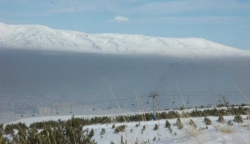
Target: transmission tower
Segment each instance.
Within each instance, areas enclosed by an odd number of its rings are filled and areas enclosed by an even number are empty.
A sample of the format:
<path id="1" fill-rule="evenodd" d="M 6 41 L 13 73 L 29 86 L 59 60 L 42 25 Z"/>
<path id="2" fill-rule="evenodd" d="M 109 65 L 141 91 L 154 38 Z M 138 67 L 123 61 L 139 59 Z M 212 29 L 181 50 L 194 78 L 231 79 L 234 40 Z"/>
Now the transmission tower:
<path id="1" fill-rule="evenodd" d="M 153 120 L 155 121 L 157 119 L 156 116 L 156 99 L 155 98 L 160 95 L 155 91 L 154 92 L 150 92 L 152 93 L 148 96 L 153 98 Z"/>

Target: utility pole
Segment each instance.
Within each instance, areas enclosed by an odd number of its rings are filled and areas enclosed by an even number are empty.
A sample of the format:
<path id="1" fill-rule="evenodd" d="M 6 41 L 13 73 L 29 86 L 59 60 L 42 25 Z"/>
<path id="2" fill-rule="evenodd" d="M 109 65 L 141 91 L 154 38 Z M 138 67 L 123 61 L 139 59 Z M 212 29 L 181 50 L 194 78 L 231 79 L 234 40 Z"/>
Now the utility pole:
<path id="1" fill-rule="evenodd" d="M 160 95 L 155 91 L 153 92 L 151 92 L 150 96 L 148 96 L 153 98 L 153 119 L 155 122 L 156 118 L 156 109 L 155 105 L 156 107 L 156 102 L 155 98 Z"/>

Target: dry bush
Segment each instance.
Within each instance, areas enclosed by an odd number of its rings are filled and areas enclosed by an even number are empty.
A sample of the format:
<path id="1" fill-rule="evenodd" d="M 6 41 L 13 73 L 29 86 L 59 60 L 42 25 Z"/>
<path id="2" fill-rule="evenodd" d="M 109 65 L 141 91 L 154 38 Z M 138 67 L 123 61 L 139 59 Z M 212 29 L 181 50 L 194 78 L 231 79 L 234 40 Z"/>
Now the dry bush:
<path id="1" fill-rule="evenodd" d="M 158 130 L 159 126 L 160 125 L 155 124 L 154 129 L 154 130 Z"/>
<path id="2" fill-rule="evenodd" d="M 217 121 L 221 123 L 225 123 L 224 117 L 221 115 L 219 115 L 219 117 Z"/>
<path id="3" fill-rule="evenodd" d="M 166 128 L 171 128 L 171 125 L 168 120 L 166 120 L 165 125 Z"/>
<path id="4" fill-rule="evenodd" d="M 176 121 L 176 126 L 177 124 L 178 129 L 183 129 L 183 125 L 179 117 Z"/>
<path id="5" fill-rule="evenodd" d="M 118 125 L 115 129 L 115 133 L 124 132 L 125 131 L 126 125 L 120 125 L 119 127 Z"/>
<path id="6" fill-rule="evenodd" d="M 204 121 L 206 125 L 211 125 L 211 120 L 207 117 L 206 118 L 205 116 Z"/>
<path id="7" fill-rule="evenodd" d="M 185 127 L 186 132 L 189 137 L 197 137 L 199 133 L 199 132 L 195 127 L 191 125 L 187 125 L 186 129 Z"/>
<path id="8" fill-rule="evenodd" d="M 235 122 L 239 123 L 243 123 L 243 119 L 242 116 L 237 114 L 234 118 Z"/>
<path id="9" fill-rule="evenodd" d="M 198 128 L 197 127 L 193 120 L 191 118 L 189 121 L 189 125 L 193 126 L 194 128 Z"/>
<path id="10" fill-rule="evenodd" d="M 216 130 L 226 134 L 233 133 L 233 131 L 231 127 L 229 126 L 225 126 L 219 127 L 221 126 L 215 126 L 215 128 Z"/>

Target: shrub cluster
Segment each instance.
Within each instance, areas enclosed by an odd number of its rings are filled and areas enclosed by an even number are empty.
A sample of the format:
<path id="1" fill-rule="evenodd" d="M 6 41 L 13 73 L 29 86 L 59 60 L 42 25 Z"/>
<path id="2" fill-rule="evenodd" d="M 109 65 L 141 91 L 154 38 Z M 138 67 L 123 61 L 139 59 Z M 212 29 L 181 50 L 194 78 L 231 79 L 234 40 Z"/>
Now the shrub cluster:
<path id="1" fill-rule="evenodd" d="M 12 139 L 7 139 L 6 138 L 4 142 L 1 143 L 24 143 L 22 144 L 31 143 L 41 144 L 50 143 L 84 143 L 88 144 L 92 143 L 96 143 L 95 141 L 90 139 L 94 136 L 94 132 L 93 128 L 91 131 L 86 130 L 84 131 L 82 130 L 83 124 L 79 118 L 76 118 L 72 117 L 72 118 L 66 121 L 52 121 L 44 122 L 44 124 L 38 123 L 33 124 L 28 127 L 24 124 L 22 123 L 7 125 L 5 128 L 4 134 L 11 138 Z M 17 133 L 13 132 L 15 131 L 19 131 Z"/>
<path id="2" fill-rule="evenodd" d="M 155 123 L 154 130 L 158 130 L 159 126 L 160 125 L 156 124 Z"/>
<path id="3" fill-rule="evenodd" d="M 170 128 L 171 126 L 170 122 L 167 120 L 166 119 L 165 126 L 166 128 Z"/>
<path id="4" fill-rule="evenodd" d="M 204 121 L 206 125 L 211 125 L 211 120 L 207 117 L 206 118 L 205 116 Z"/>
<path id="5" fill-rule="evenodd" d="M 221 115 L 219 115 L 219 117 L 217 121 L 221 123 L 225 123 L 224 117 Z"/>
<path id="6" fill-rule="evenodd" d="M 234 118 L 235 122 L 239 123 L 243 123 L 243 119 L 241 115 L 237 114 Z"/>
<path id="7" fill-rule="evenodd" d="M 114 133 L 124 132 L 126 127 L 126 125 L 119 125 L 121 126 L 117 126 L 114 131 L 116 132 Z"/>
<path id="8" fill-rule="evenodd" d="M 195 128 L 197 128 L 196 124 L 194 123 L 192 119 L 190 119 L 189 122 L 189 124 Z"/>
<path id="9" fill-rule="evenodd" d="M 179 117 L 178 119 L 177 117 L 176 124 L 178 127 L 178 129 L 183 129 L 183 125 Z"/>

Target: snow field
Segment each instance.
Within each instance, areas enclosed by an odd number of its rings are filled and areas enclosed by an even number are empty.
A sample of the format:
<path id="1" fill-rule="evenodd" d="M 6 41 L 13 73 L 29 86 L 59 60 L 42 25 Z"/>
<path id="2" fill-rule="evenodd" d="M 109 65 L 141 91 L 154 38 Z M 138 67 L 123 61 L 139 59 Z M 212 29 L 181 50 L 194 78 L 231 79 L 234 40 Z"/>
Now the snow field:
<path id="1" fill-rule="evenodd" d="M 196 118 L 182 118 L 181 120 L 184 126 L 184 128 L 180 130 L 175 124 L 177 119 L 169 119 L 170 125 L 171 123 L 172 133 L 167 127 L 166 129 L 165 124 L 166 120 L 153 121 L 145 122 L 140 122 L 140 126 L 136 127 L 136 124 L 139 124 L 139 122 L 114 123 L 116 127 L 120 125 L 126 125 L 126 128 L 124 132 L 115 133 L 112 128 L 113 122 L 112 124 L 96 125 L 86 126 L 82 129 L 94 129 L 95 133 L 93 138 L 99 143 L 110 143 L 111 141 L 115 143 L 121 143 L 121 137 L 123 137 L 123 142 L 127 141 L 129 144 L 137 142 L 140 143 L 146 142 L 147 143 L 157 143 L 161 144 L 170 143 L 186 143 L 191 144 L 204 143 L 208 144 L 223 143 L 231 144 L 240 143 L 249 143 L 250 139 L 250 125 L 249 120 L 245 120 L 244 123 L 240 124 L 233 122 L 233 126 L 228 126 L 227 123 L 222 124 L 217 121 L 218 117 L 211 117 L 211 116 L 207 118 L 212 120 L 212 124 L 207 126 L 207 130 L 204 121 L 204 117 Z M 196 129 L 187 123 L 192 119 L 197 126 Z M 225 121 L 234 120 L 234 116 L 224 116 Z M 104 128 L 107 133 L 100 135 L 102 128 Z M 156 130 L 154 130 L 155 124 L 159 125 L 159 128 Z M 142 132 L 143 125 L 147 128 Z"/>
<path id="2" fill-rule="evenodd" d="M 234 120 L 234 116 L 223 116 L 225 120 L 225 123 L 218 122 L 218 116 L 207 116 L 211 121 L 211 125 L 206 125 L 204 121 L 204 117 L 200 117 L 180 118 L 183 125 L 183 129 L 179 129 L 176 123 L 176 119 L 167 119 L 171 125 L 172 132 L 169 128 L 165 128 L 166 119 L 163 119 L 155 121 L 150 121 L 132 122 L 128 121 L 123 123 L 119 123 L 112 121 L 112 123 L 106 124 L 99 124 L 84 126 L 83 130 L 87 129 L 91 130 L 92 128 L 94 131 L 94 135 L 92 139 L 95 139 L 96 142 L 102 144 L 109 144 L 113 142 L 117 144 L 121 143 L 121 141 L 126 142 L 129 144 L 140 143 L 153 143 L 164 144 L 168 143 L 179 144 L 185 143 L 190 144 L 216 144 L 214 143 L 223 144 L 231 144 L 250 143 L 250 120 L 248 120 L 246 115 L 242 115 L 243 119 L 244 119 L 243 123 L 236 123 Z M 65 121 L 73 117 L 69 115 L 67 116 L 54 116 L 38 117 L 26 118 L 3 124 L 5 125 L 19 122 L 24 123 L 28 126 L 35 122 L 39 122 L 53 120 L 57 121 L 58 119 Z M 75 115 L 74 118 L 85 118 L 100 117 L 105 115 Z M 122 132 L 115 133 L 115 129 L 111 128 L 114 124 L 116 128 L 123 125 L 126 126 L 124 131 Z M 189 122 L 191 118 L 197 127 L 195 129 Z M 232 125 L 228 125 L 228 121 L 231 121 Z M 158 129 L 155 130 L 155 125 L 158 125 Z M 111 120 L 114 115 L 109 115 Z M 103 129 L 105 129 L 105 133 L 101 133 Z M 142 130 L 145 125 L 145 128 L 142 132 Z M 183 110 L 186 111 L 192 111 L 190 110 Z M 220 109 L 226 109 L 224 107 Z M 178 111 L 180 113 L 184 111 Z M 122 115 L 128 115 L 127 113 Z"/>

